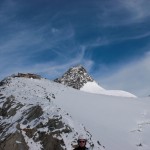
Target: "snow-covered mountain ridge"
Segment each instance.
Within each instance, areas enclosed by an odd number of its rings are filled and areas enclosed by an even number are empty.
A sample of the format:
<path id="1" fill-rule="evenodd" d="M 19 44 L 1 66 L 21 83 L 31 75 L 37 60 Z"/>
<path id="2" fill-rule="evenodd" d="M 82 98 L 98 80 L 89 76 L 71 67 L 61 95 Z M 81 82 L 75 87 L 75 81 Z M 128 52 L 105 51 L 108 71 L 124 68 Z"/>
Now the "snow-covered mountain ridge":
<path id="1" fill-rule="evenodd" d="M 120 90 L 107 90 L 103 88 L 88 74 L 86 70 L 83 66 L 79 65 L 79 66 L 72 67 L 61 76 L 63 77 L 57 78 L 54 81 L 71 87 L 79 90 L 91 93 L 100 94 L 116 96 L 129 97 L 136 97 L 136 96 L 128 92 Z"/>
<path id="2" fill-rule="evenodd" d="M 89 141 L 88 146 L 92 146 L 96 150 L 100 149 L 103 150 L 104 148 L 100 144 L 100 143 L 93 139 L 92 135 L 89 133 L 83 125 L 79 123 L 74 121 L 68 113 L 59 107 L 55 104 L 55 100 L 59 94 L 69 89 L 65 86 L 43 78 L 39 79 L 28 78 L 24 77 L 8 77 L 0 83 L 0 150 L 10 150 L 10 146 L 12 150 L 71 150 L 77 144 L 76 141 L 79 134 L 82 133 L 86 135 Z"/>
<path id="3" fill-rule="evenodd" d="M 9 77 L 0 82 L 0 150 L 11 150 L 17 150 L 72 150 L 76 143 L 77 138 L 80 133 L 82 133 L 87 136 L 88 140 L 87 148 L 88 147 L 92 148 L 90 150 L 143 150 L 150 150 L 150 102 L 149 97 L 145 98 L 138 98 L 118 96 L 113 96 L 105 94 L 97 94 L 89 92 L 84 92 L 43 78 L 32 74 L 20 74 L 20 75 Z"/>

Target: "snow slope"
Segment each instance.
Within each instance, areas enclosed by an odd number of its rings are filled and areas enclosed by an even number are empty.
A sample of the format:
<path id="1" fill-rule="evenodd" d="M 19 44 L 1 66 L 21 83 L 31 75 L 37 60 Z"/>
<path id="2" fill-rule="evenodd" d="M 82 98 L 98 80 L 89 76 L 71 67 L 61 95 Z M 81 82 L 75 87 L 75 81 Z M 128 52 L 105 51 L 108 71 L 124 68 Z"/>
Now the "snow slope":
<path id="1" fill-rule="evenodd" d="M 61 107 L 71 114 L 74 119 L 77 120 L 85 125 L 93 136 L 100 140 L 105 146 L 106 150 L 150 150 L 150 141 L 149 143 L 150 135 L 150 101 L 148 97 L 148 99 L 140 98 L 142 99 L 136 98 L 132 98 L 101 95 L 99 94 L 92 94 L 75 90 L 74 91 L 69 89 L 69 91 L 65 91 L 57 96 L 56 103 Z"/>
<path id="2" fill-rule="evenodd" d="M 103 146 L 100 146 L 95 138 L 88 131 L 85 126 L 77 121 L 74 121 L 71 116 L 67 112 L 56 105 L 55 101 L 60 93 L 67 92 L 69 87 L 44 79 L 40 79 L 16 78 L 12 78 L 5 79 L 4 84 L 0 82 L 0 144 L 0 149 L 8 150 L 9 144 L 13 144 L 12 146 L 12 150 L 16 150 L 20 144 L 22 150 L 26 150 L 28 146 L 29 150 L 53 149 L 49 148 L 53 143 L 48 147 L 44 147 L 44 143 L 49 143 L 52 141 L 56 141 L 57 145 L 60 144 L 61 150 L 69 150 L 73 149 L 72 145 L 76 145 L 78 136 L 81 133 L 87 137 L 88 141 L 88 146 L 94 145 L 93 150 L 104 150 Z M 15 139 L 10 137 L 13 136 L 18 140 L 12 141 Z M 15 149 L 13 149 L 14 145 L 17 145 Z M 19 137 L 23 137 L 24 141 L 23 139 Z M 42 139 L 41 137 L 44 135 Z M 22 146 L 26 145 L 26 147 Z"/>
<path id="3" fill-rule="evenodd" d="M 98 85 L 95 81 L 91 82 L 87 82 L 83 87 L 82 86 L 80 90 L 83 91 L 91 93 L 99 94 L 110 95 L 115 96 L 130 97 L 135 97 L 136 99 L 136 96 L 128 92 L 119 90 L 107 90 Z"/>
<path id="4" fill-rule="evenodd" d="M 17 131 L 16 125 L 17 121 L 24 116 L 25 112 L 34 106 L 39 106 L 43 109 L 43 114 L 39 118 L 32 121 L 27 124 L 23 124 L 24 119 L 19 122 L 21 129 L 27 128 L 29 125 L 32 129 L 41 122 L 46 125 L 49 118 L 57 117 L 61 118 L 61 121 L 72 129 L 72 132 L 68 134 L 61 133 L 59 137 L 55 137 L 64 141 L 65 145 L 64 149 L 70 150 L 72 149 L 71 144 L 73 144 L 80 133 L 87 135 L 89 143 L 93 143 L 95 146 L 93 150 L 103 149 L 103 147 L 97 144 L 98 140 L 104 146 L 106 150 L 150 150 L 150 102 L 149 98 L 135 98 L 123 97 L 90 93 L 85 92 L 71 88 L 65 86 L 45 79 L 38 80 L 38 79 L 15 78 L 11 78 L 11 81 L 5 86 L 0 87 L 0 108 L 3 108 L 5 101 L 2 97 L 7 97 L 14 94 L 15 100 L 11 106 L 15 108 L 15 103 L 20 103 L 23 105 L 21 109 L 18 109 L 17 113 L 13 116 L 2 118 L 4 117 L 0 116 L 0 124 L 4 125 L 3 122 L 9 123 L 12 125 L 4 134 L 0 134 L 1 139 L 5 138 L 7 134 Z M 35 142 L 34 139 L 28 137 L 25 132 L 21 130 L 21 131 L 27 143 L 28 143 L 29 149 L 36 150 L 36 149 L 40 150 L 43 146 L 40 142 Z M 37 128 L 38 132 L 55 133 L 55 130 L 49 131 L 49 127 L 45 125 L 45 128 Z M 20 141 L 16 141 L 16 143 L 20 143 Z M 90 144 L 86 145 L 90 147 Z"/>

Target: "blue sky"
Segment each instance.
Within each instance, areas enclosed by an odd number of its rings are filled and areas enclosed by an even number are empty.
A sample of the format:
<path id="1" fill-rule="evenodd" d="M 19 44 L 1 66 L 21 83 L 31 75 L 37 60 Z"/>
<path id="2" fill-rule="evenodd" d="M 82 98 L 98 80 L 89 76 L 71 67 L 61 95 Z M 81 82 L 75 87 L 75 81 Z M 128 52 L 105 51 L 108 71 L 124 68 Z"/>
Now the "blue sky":
<path id="1" fill-rule="evenodd" d="M 124 1 L 120 0 L 75 0 L 32 0 L 28 1 L 20 0 L 0 0 L 0 71 L 1 69 L 0 78 L 1 79 L 11 74 L 21 72 L 29 72 L 39 74 L 46 78 L 53 79 L 63 74 L 69 67 L 80 64 L 84 66 L 93 78 L 103 87 L 107 89 L 119 89 L 128 91 L 139 96 L 145 96 L 150 95 L 150 43 L 150 14 L 149 10 L 150 2 L 149 0 L 128 0 Z"/>

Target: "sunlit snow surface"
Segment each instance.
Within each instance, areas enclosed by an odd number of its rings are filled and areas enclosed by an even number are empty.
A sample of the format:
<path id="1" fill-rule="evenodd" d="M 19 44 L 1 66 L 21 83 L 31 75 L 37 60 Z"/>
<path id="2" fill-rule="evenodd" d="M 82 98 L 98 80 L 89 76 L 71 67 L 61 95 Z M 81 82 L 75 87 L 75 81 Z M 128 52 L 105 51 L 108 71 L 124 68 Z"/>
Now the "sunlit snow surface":
<path id="1" fill-rule="evenodd" d="M 88 82 L 79 90 L 91 93 L 99 94 L 110 95 L 115 96 L 130 97 L 136 97 L 136 96 L 128 92 L 119 90 L 107 90 L 98 85 L 95 81 L 93 82 Z"/>
<path id="2" fill-rule="evenodd" d="M 16 99 L 22 103 L 27 104 L 14 116 L 6 121 L 15 122 L 25 108 L 30 107 L 30 103 L 34 105 L 39 104 L 44 111 L 45 120 L 41 120 L 47 122 L 46 118 L 52 116 L 57 113 L 58 108 L 62 108 L 59 112 L 63 117 L 63 121 L 67 124 L 69 124 L 73 130 L 73 133 L 67 136 L 62 134 L 63 141 L 64 140 L 67 147 L 67 150 L 71 150 L 71 143 L 76 131 L 85 133 L 84 126 L 92 135 L 93 140 L 97 141 L 98 139 L 103 146 L 105 146 L 105 150 L 150 150 L 150 141 L 149 143 L 150 135 L 150 98 L 134 98 L 105 95 L 90 93 L 85 92 L 73 89 L 57 83 L 44 79 L 39 80 L 35 79 L 14 78 L 7 88 L 3 92 L 2 90 L 3 94 L 8 96 L 12 94 L 15 95 Z M 38 143 L 30 145 L 32 139 L 24 138 L 29 141 L 30 150 L 34 145 L 34 149 L 40 149 L 42 146 Z M 56 97 L 50 102 L 44 97 L 48 96 L 51 97 L 52 92 Z M 8 132 L 12 132 L 15 128 L 15 123 L 14 127 L 10 128 Z M 35 125 L 33 121 L 30 124 L 31 127 Z M 69 116 L 66 114 L 69 113 Z M 97 148 L 93 149 L 97 150 Z M 23 126 L 20 127 L 23 128 Z"/>
<path id="3" fill-rule="evenodd" d="M 150 98 L 133 98 L 114 96 L 109 96 L 97 94 L 92 94 L 75 90 L 67 89 L 69 90 L 59 94 L 55 102 L 69 113 L 71 114 L 74 119 L 79 121 L 85 125 L 95 138 L 100 140 L 102 144 L 106 147 L 107 150 L 150 150 L 150 141 L 149 143 L 150 135 Z"/>

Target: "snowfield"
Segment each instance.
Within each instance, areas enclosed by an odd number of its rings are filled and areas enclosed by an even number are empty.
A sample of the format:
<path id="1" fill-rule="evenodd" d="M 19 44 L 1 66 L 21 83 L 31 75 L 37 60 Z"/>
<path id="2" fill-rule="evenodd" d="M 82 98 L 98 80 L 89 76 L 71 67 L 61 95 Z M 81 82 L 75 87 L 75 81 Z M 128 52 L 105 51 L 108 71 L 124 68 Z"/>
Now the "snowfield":
<path id="1" fill-rule="evenodd" d="M 117 96 L 94 94 L 84 92 L 70 89 L 67 90 L 61 93 L 57 97 L 55 103 L 64 109 L 76 120 L 84 124 L 90 132 L 95 138 L 100 140 L 107 150 L 150 150 L 150 144 L 149 140 L 150 136 L 150 98 L 135 98 L 123 97 L 121 94 L 121 97 Z"/>
<path id="2" fill-rule="evenodd" d="M 136 96 L 128 92 L 119 90 L 107 90 L 103 88 L 94 81 L 92 82 L 88 82 L 79 90 L 91 93 L 99 94 L 108 95 L 114 96 L 129 97 L 135 97 L 136 99 Z"/>
<path id="3" fill-rule="evenodd" d="M 95 94 L 93 88 L 91 88 L 93 93 L 90 93 L 74 89 L 54 82 L 46 79 L 42 79 L 40 80 L 36 79 L 16 78 L 11 78 L 11 82 L 5 88 L 0 90 L 3 96 L 8 96 L 13 95 L 16 97 L 16 101 L 25 105 L 19 110 L 15 116 L 3 120 L 2 116 L 0 121 L 6 121 L 11 123 L 14 125 L 6 132 L 9 133 L 16 131 L 15 123 L 25 110 L 30 107 L 38 104 L 42 109 L 44 113 L 42 117 L 37 120 L 30 122 L 30 127 L 34 127 L 37 122 L 41 121 L 47 123 L 48 117 L 52 117 L 56 115 L 61 115 L 63 122 L 71 127 L 72 131 L 69 135 L 62 134 L 61 137 L 56 137 L 65 140 L 65 145 L 64 149 L 70 150 L 72 149 L 71 145 L 72 141 L 76 139 L 78 135 L 76 133 L 80 134 L 81 133 L 88 135 L 88 140 L 93 142 L 95 146 L 93 150 L 103 150 L 104 145 L 106 150 L 150 150 L 150 141 L 149 143 L 150 135 L 150 98 L 140 98 L 119 96 L 113 96 L 109 93 Z M 35 142 L 31 139 L 22 131 L 25 139 L 28 143 L 28 146 L 33 150 L 39 150 L 43 147 L 40 143 Z M 38 130 L 49 132 L 47 127 Z M 21 129 L 25 128 L 27 125 L 20 124 Z M 100 142 L 102 146 L 97 145 L 97 141 L 101 141 Z M 86 133 L 90 133 L 91 137 Z M 20 141 L 16 141 L 16 143 L 20 143 Z M 0 107 L 2 107 L 2 101 Z M 89 143 L 87 146 L 90 147 Z"/>

